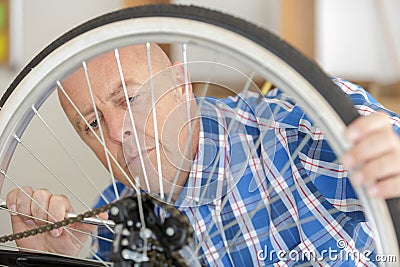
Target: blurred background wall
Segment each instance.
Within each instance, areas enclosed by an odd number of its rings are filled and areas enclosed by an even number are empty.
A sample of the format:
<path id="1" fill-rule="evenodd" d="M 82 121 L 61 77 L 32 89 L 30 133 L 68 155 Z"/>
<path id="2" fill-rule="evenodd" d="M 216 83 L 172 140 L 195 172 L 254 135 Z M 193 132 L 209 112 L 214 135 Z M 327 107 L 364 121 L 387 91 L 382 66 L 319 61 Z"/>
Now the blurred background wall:
<path id="1" fill-rule="evenodd" d="M 14 8 L 8 16 L 10 20 L 6 23 L 9 27 L 8 31 L 11 41 L 8 46 L 3 44 L 2 49 L 9 48 L 11 53 L 7 61 L 0 64 L 0 94 L 2 94 L 23 66 L 53 40 L 73 27 L 99 15 L 122 7 L 122 0 L 70 0 L 66 1 L 40 0 L 31 1 L 15 0 L 0 0 L 0 18 L 5 18 L 4 7 Z M 71 171 L 72 167 L 62 155 L 62 151 L 53 147 L 58 145 L 49 141 L 52 137 L 47 134 L 45 129 L 40 127 L 40 123 L 34 120 L 29 129 L 36 129 L 36 136 L 25 135 L 23 140 L 32 150 L 36 144 L 46 154 L 40 155 L 41 160 L 52 166 L 58 166 L 54 171 L 61 175 L 65 183 L 71 183 L 71 189 L 81 196 L 83 203 L 93 203 L 95 195 L 90 193 L 92 186 L 84 182 L 81 174 Z M 68 123 L 60 123 L 60 119 L 65 122 L 65 117 L 60 108 L 56 97 L 51 97 L 47 103 L 44 112 L 49 123 L 62 126 L 58 132 L 60 138 L 76 140 L 69 143 L 69 150 L 80 152 L 75 154 L 75 160 L 82 162 L 91 157 L 93 164 L 86 169 L 100 181 L 103 181 L 102 188 L 104 184 L 103 178 L 107 176 L 106 172 L 94 157 L 93 153 L 84 147 Z M 49 188 L 50 191 L 58 193 L 63 191 L 58 191 L 60 184 L 53 179 L 47 179 L 49 172 L 43 171 L 45 169 L 39 167 L 40 164 L 31 164 L 33 159 L 20 149 L 16 149 L 15 158 L 19 165 L 14 168 L 11 163 L 8 173 L 20 187 L 32 184 L 29 180 L 42 180 L 42 188 Z M 0 234 L 10 233 L 9 216 L 8 212 L 0 212 Z M 17 185 L 6 181 L 0 191 L 0 199 L 5 200 L 7 193 Z M 81 202 L 73 198 L 72 202 L 75 208 L 80 211 L 87 210 L 87 208 L 80 208 Z M 74 148 L 75 142 L 78 146 Z"/>
<path id="2" fill-rule="evenodd" d="M 36 0 L 32 1 L 16 0 L 8 0 L 10 8 L 16 7 L 18 10 L 11 11 L 11 17 L 13 13 L 17 16 L 11 18 L 10 25 L 15 21 L 18 25 L 17 32 L 10 32 L 10 35 L 16 34 L 18 37 L 17 43 L 11 44 L 10 49 L 14 51 L 17 62 L 11 62 L 12 66 L 3 63 L 0 67 L 0 93 L 2 94 L 14 77 L 23 66 L 53 40 L 72 28 L 89 19 L 122 7 L 122 0 L 87 0 L 83 1 L 77 0 L 62 0 L 58 1 L 48 0 Z"/>
<path id="3" fill-rule="evenodd" d="M 124 7 L 152 3 L 166 3 L 193 4 L 218 9 L 248 20 L 266 28 L 279 35 L 319 63 L 330 75 L 342 77 L 360 83 L 372 91 L 372 93 L 397 110 L 396 102 L 393 102 L 392 96 L 396 97 L 399 85 L 400 75 L 400 18 L 396 13 L 400 8 L 400 1 L 394 0 L 338 0 L 334 1 L 324 0 L 250 0 L 246 1 L 234 0 L 118 0 L 60 0 L 56 1 L 46 0 L 25 1 L 21 0 L 1 0 L 17 8 L 17 16 L 11 19 L 21 27 L 12 29 L 11 35 L 19 36 L 19 40 L 11 48 L 17 55 L 17 61 L 11 67 L 3 63 L 0 67 L 0 93 L 2 93 L 22 66 L 50 42 L 63 33 L 75 26 L 89 19 L 104 13 Z"/>
<path id="4" fill-rule="evenodd" d="M 375 97 L 388 108 L 400 113 L 400 17 L 396 14 L 400 8 L 400 1 L 394 0 L 354 0 L 350 1 L 342 0 L 331 1 L 327 0 L 316 0 L 315 5 L 315 59 L 329 74 L 351 80 L 364 86 Z"/>

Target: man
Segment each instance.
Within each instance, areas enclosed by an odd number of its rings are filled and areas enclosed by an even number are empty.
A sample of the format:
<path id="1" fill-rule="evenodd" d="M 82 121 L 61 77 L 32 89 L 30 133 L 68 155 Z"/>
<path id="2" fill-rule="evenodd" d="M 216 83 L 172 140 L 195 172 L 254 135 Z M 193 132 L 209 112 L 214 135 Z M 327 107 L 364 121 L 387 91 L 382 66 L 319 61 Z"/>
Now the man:
<path id="1" fill-rule="evenodd" d="M 122 192 L 136 183 L 143 189 L 169 196 L 188 217 L 193 226 L 196 239 L 204 241 L 200 252 L 201 260 L 210 265 L 262 265 L 280 261 L 289 265 L 294 263 L 292 258 L 279 258 L 277 254 L 263 258 L 259 252 L 276 251 L 312 251 L 316 253 L 307 260 L 330 264 L 341 263 L 340 259 L 318 258 L 325 249 L 338 248 L 339 240 L 346 240 L 355 250 L 373 249 L 370 233 L 346 174 L 324 139 L 299 108 L 283 98 L 279 91 L 273 91 L 271 97 L 286 105 L 286 109 L 249 93 L 224 100 L 205 99 L 202 106 L 189 87 L 184 86 L 185 77 L 183 68 L 171 62 L 158 46 L 151 45 L 151 69 L 157 78 L 150 82 L 146 46 L 140 45 L 119 49 L 123 80 L 113 51 L 88 62 L 86 71 L 82 68 L 63 81 L 59 93 L 60 102 L 67 116 L 82 139 L 94 152 L 100 160 L 124 186 L 118 185 Z M 355 186 L 367 186 L 371 196 L 388 198 L 400 195 L 400 149 L 400 141 L 390 122 L 399 121 L 396 117 L 390 118 L 381 112 L 358 119 L 348 128 L 346 134 L 355 145 L 342 157 L 346 167 L 355 170 L 352 181 Z M 10 209 L 39 218 L 34 220 L 12 215 L 13 231 L 20 232 L 40 224 L 40 220 L 62 220 L 66 213 L 73 210 L 68 200 L 62 196 L 53 195 L 47 191 L 24 188 L 29 196 L 17 189 L 7 195 L 7 204 Z M 52 232 L 18 241 L 20 247 L 74 255 L 78 254 L 87 235 L 76 234 L 78 241 L 60 228 Z M 263 123 L 264 116 L 277 108 L 278 112 L 276 130 L 266 134 L 261 141 L 261 149 L 249 141 L 265 132 L 259 126 L 269 129 L 270 125 Z M 365 98 L 365 92 L 355 86 L 340 80 L 335 82 L 353 98 L 358 106 L 370 101 Z M 308 140 L 306 145 L 293 160 L 292 164 L 287 165 L 294 146 L 304 140 Z M 96 136 L 102 137 L 108 149 L 118 163 L 110 160 Z M 370 264 L 365 256 L 358 255 L 350 264 Z M 94 227 L 77 223 L 72 227 L 85 232 L 93 231 Z M 136 125 L 134 130 L 130 117 L 124 117 L 129 104 Z M 246 217 L 260 203 L 266 203 L 252 218 Z M 242 117 L 240 123 L 235 118 L 238 105 Z M 315 218 L 312 224 L 301 223 L 301 219 Z M 46 208 L 53 218 L 39 208 L 35 202 Z M 228 135 L 229 121 L 236 125 Z M 156 100 L 156 108 L 152 110 L 152 97 Z M 79 113 L 73 107 L 68 98 L 78 107 Z M 199 105 L 202 117 L 196 116 Z M 151 88 L 156 88 L 155 95 L 151 96 Z M 323 174 L 313 180 L 318 171 Z M 371 104 L 376 109 L 382 109 L 376 104 Z M 226 249 L 232 241 L 235 245 Z M 211 174 L 211 180 L 204 174 Z M 340 193 L 343 200 L 337 199 Z M 156 124 L 153 116 L 155 110 Z M 237 224 L 231 225 L 237 219 Z"/>

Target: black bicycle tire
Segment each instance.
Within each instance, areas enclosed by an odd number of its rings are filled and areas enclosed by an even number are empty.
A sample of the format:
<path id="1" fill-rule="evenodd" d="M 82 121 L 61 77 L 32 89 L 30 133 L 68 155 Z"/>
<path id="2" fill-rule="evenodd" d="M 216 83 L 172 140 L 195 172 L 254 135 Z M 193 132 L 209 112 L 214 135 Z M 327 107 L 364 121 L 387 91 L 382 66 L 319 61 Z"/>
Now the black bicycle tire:
<path id="1" fill-rule="evenodd" d="M 321 94 L 344 123 L 348 125 L 357 118 L 359 114 L 343 91 L 338 88 L 316 63 L 306 57 L 291 46 L 272 33 L 262 28 L 256 26 L 242 19 L 213 10 L 192 6 L 161 4 L 163 5 L 150 5 L 130 8 L 112 12 L 91 20 L 76 27 L 61 36 L 47 46 L 24 67 L 7 89 L 0 100 L 0 108 L 2 108 L 10 96 L 25 77 L 44 59 L 55 50 L 62 45 L 80 35 L 91 30 L 110 23 L 137 18 L 150 17 L 172 17 L 189 19 L 208 23 L 235 32 L 267 49 L 291 66 Z M 400 198 L 387 201 L 389 210 L 392 216 L 398 242 L 400 239 L 400 221 L 396 219 L 400 213 Z"/>
<path id="2" fill-rule="evenodd" d="M 161 16 L 166 17 L 187 18 L 193 20 L 201 21 L 221 27 L 237 33 L 247 38 L 264 47 L 282 59 L 291 66 L 318 90 L 320 94 L 324 97 L 347 126 L 349 124 L 358 117 L 358 113 L 344 93 L 333 83 L 317 65 L 288 44 L 270 32 L 266 30 L 239 18 L 216 11 L 193 6 L 161 4 L 162 5 L 149 5 L 130 8 L 112 12 L 91 20 L 69 31 L 54 41 L 45 48 L 25 66 L 8 88 L 0 100 L 0 107 L 1 109 L 13 91 L 27 74 L 36 66 L 49 54 L 62 45 L 75 37 L 100 26 L 114 22 L 136 18 Z"/>
<path id="3" fill-rule="evenodd" d="M 60 256 L 56 255 L 36 253 L 25 252 L 21 252 L 8 250 L 1 250 L 0 261 L 1 264 L 6 264 L 9 266 L 21 267 L 22 266 L 29 267 L 27 266 L 38 267 L 49 267 L 56 266 L 67 267 L 71 266 L 80 267 L 98 267 L 103 266 L 98 263 L 88 260 L 72 259 L 74 258 Z M 7 258 L 5 263 L 2 258 Z"/>

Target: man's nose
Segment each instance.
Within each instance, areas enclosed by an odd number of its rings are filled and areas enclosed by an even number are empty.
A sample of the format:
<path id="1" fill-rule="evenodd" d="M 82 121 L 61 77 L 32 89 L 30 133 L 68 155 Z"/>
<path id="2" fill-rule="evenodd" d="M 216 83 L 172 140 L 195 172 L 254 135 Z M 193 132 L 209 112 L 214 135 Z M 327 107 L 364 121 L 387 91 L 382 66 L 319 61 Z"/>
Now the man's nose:
<path id="1" fill-rule="evenodd" d="M 108 121 L 107 119 L 106 119 L 109 137 L 113 143 L 122 143 L 122 138 L 124 118 L 124 112 L 122 115 L 121 112 L 110 112 Z"/>

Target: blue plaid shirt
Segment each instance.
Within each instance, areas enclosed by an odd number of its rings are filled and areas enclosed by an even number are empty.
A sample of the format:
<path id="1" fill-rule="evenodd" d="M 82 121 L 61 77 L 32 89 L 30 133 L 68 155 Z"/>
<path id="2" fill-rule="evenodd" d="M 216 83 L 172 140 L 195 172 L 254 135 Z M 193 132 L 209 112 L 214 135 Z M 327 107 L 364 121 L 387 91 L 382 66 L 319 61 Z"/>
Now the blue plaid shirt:
<path id="1" fill-rule="evenodd" d="M 275 88 L 265 97 L 250 93 L 224 99 L 204 98 L 201 110 L 201 122 L 198 152 L 185 186 L 176 204 L 189 219 L 193 227 L 196 243 L 202 243 L 198 253 L 202 262 L 210 266 L 290 266 L 298 264 L 322 266 L 374 266 L 374 244 L 369 226 L 365 221 L 361 206 L 347 176 L 348 172 L 339 163 L 320 129 L 316 127 L 300 108 Z M 336 78 L 335 83 L 350 97 L 360 114 L 366 115 L 384 108 L 360 87 Z M 101 257 L 107 260 L 112 246 L 111 242 L 95 239 L 94 243 Z M 395 130 L 399 132 L 400 119 L 391 113 Z M 112 239 L 111 233 L 100 227 L 98 235 Z M 105 194 L 115 199 L 112 186 L 105 189 Z M 129 189 L 119 184 L 122 195 L 129 193 Z M 95 207 L 104 205 L 100 198 Z M 297 150 L 300 144 L 305 144 L 301 150 Z M 261 135 L 260 146 L 258 140 Z"/>

